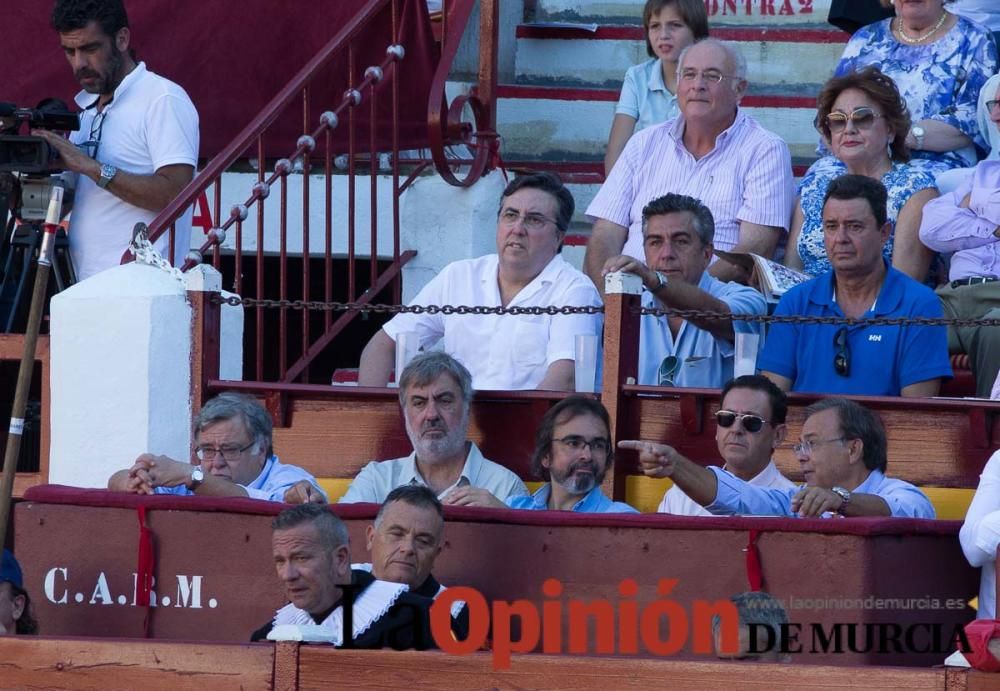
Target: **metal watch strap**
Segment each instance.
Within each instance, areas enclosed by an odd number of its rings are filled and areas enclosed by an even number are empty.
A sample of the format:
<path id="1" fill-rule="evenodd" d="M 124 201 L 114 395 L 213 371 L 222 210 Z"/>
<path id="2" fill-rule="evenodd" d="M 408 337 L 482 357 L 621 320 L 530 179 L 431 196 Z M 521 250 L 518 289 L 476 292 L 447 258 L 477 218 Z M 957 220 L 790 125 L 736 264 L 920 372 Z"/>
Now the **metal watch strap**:
<path id="1" fill-rule="evenodd" d="M 838 513 L 843 514 L 851 499 L 851 492 L 845 488 L 836 486 L 830 489 L 841 498 L 842 502 L 840 506 L 837 510 Z"/>

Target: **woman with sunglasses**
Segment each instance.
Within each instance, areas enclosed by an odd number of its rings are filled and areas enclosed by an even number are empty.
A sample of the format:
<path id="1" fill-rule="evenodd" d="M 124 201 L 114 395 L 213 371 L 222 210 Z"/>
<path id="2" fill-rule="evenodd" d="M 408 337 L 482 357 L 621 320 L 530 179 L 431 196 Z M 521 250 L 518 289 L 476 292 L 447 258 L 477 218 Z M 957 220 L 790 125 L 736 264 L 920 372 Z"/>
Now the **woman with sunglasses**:
<path id="1" fill-rule="evenodd" d="M 610 133 L 605 159 L 605 175 L 609 174 L 628 141 L 635 132 L 675 117 L 680 113 L 676 96 L 678 59 L 683 49 L 708 35 L 708 20 L 704 2 L 700 0 L 647 0 L 643 10 L 643 25 L 646 35 L 646 50 L 651 59 L 627 69 Z"/>
<path id="2" fill-rule="evenodd" d="M 981 25 L 946 11 L 944 0 L 881 0 L 883 7 L 894 5 L 896 16 L 871 24 L 857 31 L 848 43 L 835 70 L 835 76 L 841 76 L 873 64 L 895 82 L 907 105 L 913 122 L 906 135 L 906 143 L 912 153 L 914 166 L 936 175 L 949 169 L 975 165 L 977 147 L 985 151 L 987 144 L 976 124 L 976 105 L 979 92 L 986 80 L 997 71 L 997 48 L 989 31 Z M 826 156 L 813 166 L 836 166 L 836 160 Z"/>
<path id="3" fill-rule="evenodd" d="M 933 254 L 919 241 L 918 234 L 923 206 L 937 195 L 933 176 L 909 164 L 910 156 L 905 140 L 910 127 L 910 116 L 894 82 L 873 66 L 828 80 L 818 99 L 817 128 L 840 165 L 809 171 L 800 183 L 798 202 L 794 210 L 785 260 L 787 266 L 815 276 L 832 269 L 824 247 L 822 212 L 823 199 L 830 182 L 844 173 L 864 175 L 881 181 L 888 191 L 887 215 L 893 230 L 883 250 L 885 257 L 894 267 L 919 281 L 925 280 Z"/>

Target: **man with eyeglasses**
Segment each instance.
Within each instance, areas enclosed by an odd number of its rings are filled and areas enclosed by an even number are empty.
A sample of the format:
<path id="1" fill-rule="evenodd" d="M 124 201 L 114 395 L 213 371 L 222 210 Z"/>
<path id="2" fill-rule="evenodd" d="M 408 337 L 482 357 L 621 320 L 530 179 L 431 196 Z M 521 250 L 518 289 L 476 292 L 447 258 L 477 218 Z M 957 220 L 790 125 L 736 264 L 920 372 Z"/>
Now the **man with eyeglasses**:
<path id="1" fill-rule="evenodd" d="M 993 158 L 979 163 L 968 178 L 953 191 L 931 201 L 924 207 L 919 234 L 922 242 L 935 251 L 951 254 L 949 273 L 950 282 L 938 287 L 936 291 L 947 317 L 966 319 L 1000 319 L 1000 160 Z M 951 353 L 968 353 L 976 383 L 976 397 L 989 398 L 1000 367 L 1000 328 L 993 326 L 948 327 L 948 346 Z M 993 155 L 1000 155 L 1000 74 L 987 80 L 980 98 L 980 126 L 990 127 L 988 139 L 994 144 Z M 983 114 L 988 115 L 988 122 L 982 123 Z"/>
<path id="2" fill-rule="evenodd" d="M 494 308 L 600 307 L 600 297 L 589 280 L 561 257 L 562 242 L 574 211 L 574 199 L 556 175 L 541 173 L 517 177 L 506 187 L 499 207 L 496 231 L 496 254 L 450 263 L 422 289 L 410 304 L 422 306 L 470 306 Z M 575 336 L 600 334 L 600 314 L 438 314 L 399 313 L 371 338 L 362 353 L 357 383 L 362 386 L 386 386 L 393 370 L 398 335 L 411 333 L 427 351 L 440 341 L 443 350 L 466 366 L 472 374 L 476 390 L 574 390 Z"/>
<path id="3" fill-rule="evenodd" d="M 614 455 L 610 433 L 610 417 L 601 402 L 580 396 L 571 396 L 560 401 L 547 411 L 539 426 L 532 462 L 532 474 L 546 481 L 533 495 L 510 498 L 506 503 L 510 508 L 534 510 L 559 510 L 586 513 L 639 513 L 636 509 L 624 502 L 612 501 L 602 492 L 601 485 L 612 464 Z"/>
<path id="4" fill-rule="evenodd" d="M 718 467 L 704 467 L 688 460 L 668 445 L 636 440 L 620 441 L 618 447 L 639 452 L 640 465 L 647 477 L 670 477 L 689 497 L 715 515 L 768 515 L 809 517 L 846 516 L 887 516 L 917 518 L 935 518 L 934 509 L 928 498 L 915 485 L 886 477 L 887 456 L 885 431 L 877 414 L 853 401 L 841 398 L 826 398 L 808 407 L 799 442 L 793 446 L 806 482 L 802 487 L 770 488 L 755 486 Z"/>
<path id="5" fill-rule="evenodd" d="M 196 465 L 149 453 L 140 455 L 131 468 L 116 472 L 108 481 L 109 490 L 142 494 L 166 494 L 182 496 L 246 497 L 270 501 L 283 501 L 287 503 L 325 503 L 328 499 L 312 475 L 298 467 L 281 463 L 272 450 L 272 423 L 269 413 L 252 397 L 234 393 L 223 393 L 205 403 L 195 421 L 196 453 L 202 464 Z"/>
<path id="6" fill-rule="evenodd" d="M 586 212 L 594 221 L 583 268 L 603 293 L 603 269 L 608 258 L 621 254 L 643 259 L 642 210 L 646 204 L 670 191 L 701 200 L 711 211 L 715 221 L 714 248 L 727 251 L 756 253 L 770 259 L 783 232 L 788 230 L 795 194 L 789 149 L 779 136 L 764 129 L 738 106 L 747 89 L 746 62 L 737 49 L 710 37 L 687 47 L 679 57 L 678 96 L 681 116 L 657 126 L 648 128 L 632 137 Z M 708 271 L 718 279 L 747 282 L 750 274 L 730 262 L 716 260 Z"/>
<path id="7" fill-rule="evenodd" d="M 720 281 L 707 272 L 713 252 L 714 221 L 710 209 L 692 197 L 670 193 L 650 202 L 642 211 L 645 263 L 626 255 L 611 258 L 605 263 L 604 274 L 623 271 L 639 275 L 646 289 L 642 297 L 642 307 L 694 310 L 736 314 L 766 314 L 766 304 L 761 292 L 738 283 Z M 760 323 L 714 319 L 669 317 L 644 314 L 640 320 L 640 336 L 638 380 L 641 385 L 716 388 L 733 377 L 736 333 L 763 335 Z"/>
<path id="8" fill-rule="evenodd" d="M 757 367 L 783 390 L 855 395 L 929 397 L 937 395 L 942 378 L 952 377 L 945 327 L 916 324 L 899 325 L 877 324 L 814 323 L 790 321 L 772 323 Z M 862 175 L 844 175 L 830 182 L 823 203 L 823 240 L 832 269 L 791 289 L 781 297 L 774 316 L 801 316 L 843 320 L 865 318 L 941 318 L 941 303 L 932 290 L 887 264 L 881 250 L 892 229 L 886 218 L 887 191 L 880 181 Z"/>
<path id="9" fill-rule="evenodd" d="M 772 458 L 773 451 L 784 442 L 787 431 L 785 423 L 787 408 L 786 395 L 765 377 L 758 375 L 746 375 L 729 381 L 722 390 L 721 407 L 716 414 L 716 439 L 718 451 L 724 462 L 722 469 L 753 486 L 786 489 L 796 487 L 777 468 Z M 659 513 L 693 516 L 708 516 L 712 513 L 687 496 L 676 483 L 665 494 L 658 508 Z"/>
<path id="10" fill-rule="evenodd" d="M 193 178 L 199 147 L 198 113 L 182 87 L 148 70 L 144 62 L 136 62 L 126 10 L 121 0 L 56 0 L 51 25 L 58 32 L 63 52 L 83 90 L 75 98 L 82 111 L 79 131 L 72 133 L 69 142 L 56 133 L 37 129 L 31 133 L 45 138 L 61 156 L 61 165 L 78 175 L 69 234 L 72 260 L 79 280 L 119 264 L 137 222 L 149 223 Z M 174 262 L 178 263 L 190 248 L 191 210 L 175 223 Z M 165 256 L 168 252 L 169 236 L 165 234 L 156 246 Z"/>

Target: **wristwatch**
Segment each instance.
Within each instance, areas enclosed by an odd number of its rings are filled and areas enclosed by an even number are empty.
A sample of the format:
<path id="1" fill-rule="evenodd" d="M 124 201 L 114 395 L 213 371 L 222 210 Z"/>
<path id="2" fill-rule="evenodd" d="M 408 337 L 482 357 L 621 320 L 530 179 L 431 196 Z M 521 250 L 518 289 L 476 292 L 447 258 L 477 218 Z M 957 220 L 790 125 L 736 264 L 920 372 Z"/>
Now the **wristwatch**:
<path id="1" fill-rule="evenodd" d="M 105 163 L 101 165 L 100 172 L 100 176 L 97 182 L 98 187 L 105 190 L 118 172 L 116 166 Z"/>
<path id="2" fill-rule="evenodd" d="M 916 146 L 914 148 L 917 150 L 922 150 L 924 146 L 924 139 L 926 132 L 920 125 L 913 125 L 909 131 L 913 135 Z"/>
<path id="3" fill-rule="evenodd" d="M 846 508 L 850 502 L 851 496 L 851 492 L 845 488 L 836 486 L 831 488 L 831 491 L 838 495 L 841 498 L 842 502 L 840 506 L 837 510 L 838 513 L 843 515 Z"/>
<path id="4" fill-rule="evenodd" d="M 202 468 L 199 466 L 193 466 L 191 472 L 188 484 L 188 488 L 193 491 L 197 489 L 201 485 L 204 480 L 204 474 Z"/>
<path id="5" fill-rule="evenodd" d="M 657 278 L 657 285 L 653 288 L 651 292 L 655 292 L 661 288 L 667 285 L 668 281 L 668 277 L 663 273 L 659 271 L 654 271 Z"/>

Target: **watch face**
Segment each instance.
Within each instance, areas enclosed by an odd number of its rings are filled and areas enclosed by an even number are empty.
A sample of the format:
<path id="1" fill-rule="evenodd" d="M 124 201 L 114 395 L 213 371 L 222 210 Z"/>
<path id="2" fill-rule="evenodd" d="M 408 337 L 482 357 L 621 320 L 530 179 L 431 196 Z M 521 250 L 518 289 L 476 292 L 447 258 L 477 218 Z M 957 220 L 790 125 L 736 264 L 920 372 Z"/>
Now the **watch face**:
<path id="1" fill-rule="evenodd" d="M 922 127 L 918 126 L 913 126 L 911 130 L 915 137 L 922 137 L 925 135 L 925 131 Z"/>
<path id="2" fill-rule="evenodd" d="M 112 178 L 117 172 L 115 167 L 109 164 L 103 164 L 101 168 L 101 177 Z"/>

